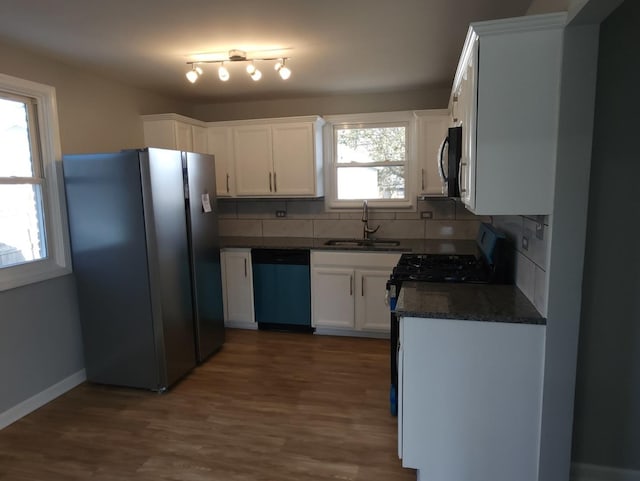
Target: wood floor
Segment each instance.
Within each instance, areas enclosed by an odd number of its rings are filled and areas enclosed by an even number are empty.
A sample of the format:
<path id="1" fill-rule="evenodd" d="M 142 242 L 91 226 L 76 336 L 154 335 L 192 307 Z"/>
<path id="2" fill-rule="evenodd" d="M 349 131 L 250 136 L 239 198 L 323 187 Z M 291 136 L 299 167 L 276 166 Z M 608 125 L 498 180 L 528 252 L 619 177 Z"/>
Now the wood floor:
<path id="1" fill-rule="evenodd" d="M 136 390 L 83 384 L 0 432 L 0 481 L 93 481 L 138 480 L 218 481 L 339 480 L 380 481 L 415 480 L 415 471 L 402 469 L 396 453 L 396 419 L 390 416 L 388 406 L 389 373 L 387 340 L 341 338 L 277 332 L 228 330 L 226 343 L 222 350 L 164 395 Z"/>

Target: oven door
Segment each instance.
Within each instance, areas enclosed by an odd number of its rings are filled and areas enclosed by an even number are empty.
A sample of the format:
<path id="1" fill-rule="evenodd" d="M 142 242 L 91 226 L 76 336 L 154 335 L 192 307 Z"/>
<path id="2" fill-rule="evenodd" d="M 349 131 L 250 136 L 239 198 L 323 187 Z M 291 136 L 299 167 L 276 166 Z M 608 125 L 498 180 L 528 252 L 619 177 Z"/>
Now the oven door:
<path id="1" fill-rule="evenodd" d="M 401 283 L 397 280 L 392 278 L 387 283 L 387 297 L 390 308 L 390 374 L 391 380 L 389 397 L 390 403 L 390 411 L 393 416 L 397 416 L 398 371 L 397 356 L 399 333 L 398 319 L 396 315 L 393 311 L 395 309 Z"/>

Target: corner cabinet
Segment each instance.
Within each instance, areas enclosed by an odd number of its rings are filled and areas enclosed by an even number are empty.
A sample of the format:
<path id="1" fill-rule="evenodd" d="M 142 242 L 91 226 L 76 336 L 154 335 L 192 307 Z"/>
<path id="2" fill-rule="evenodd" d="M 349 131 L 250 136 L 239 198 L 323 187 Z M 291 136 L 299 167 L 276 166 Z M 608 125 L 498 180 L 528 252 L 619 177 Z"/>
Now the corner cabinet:
<path id="1" fill-rule="evenodd" d="M 206 124 L 193 119 L 176 114 L 162 114 L 158 115 L 148 115 L 142 116 L 143 122 L 145 144 L 149 147 L 153 147 L 178 150 L 201 153 L 210 153 L 208 149 Z"/>
<path id="2" fill-rule="evenodd" d="M 251 329 L 258 329 L 255 321 L 253 295 L 253 280 L 250 249 L 222 249 L 221 254 L 221 268 L 223 283 L 224 320 L 226 327 L 237 327 Z"/>
<path id="3" fill-rule="evenodd" d="M 312 324 L 317 333 L 338 334 L 355 334 L 388 335 L 390 328 L 390 309 L 386 302 L 386 283 L 399 259 L 401 253 L 312 251 L 311 256 Z"/>
<path id="4" fill-rule="evenodd" d="M 417 189 L 418 195 L 435 196 L 444 196 L 443 189 L 443 183 L 440 172 L 439 160 L 440 149 L 445 138 L 446 138 L 451 121 L 451 115 L 449 110 L 424 110 L 414 112 L 416 122 L 418 166 L 418 182 Z"/>
<path id="5" fill-rule="evenodd" d="M 563 35 L 567 14 L 561 13 L 475 23 L 470 26 L 454 80 L 451 103 L 455 124 L 463 126 L 463 140 L 460 179 L 462 200 L 469 210 L 479 215 L 552 214 L 556 157 Z"/>
<path id="6" fill-rule="evenodd" d="M 255 197 L 318 197 L 323 195 L 322 160 L 322 121 L 319 117 L 290 119 L 273 119 L 269 121 L 248 121 L 233 128 L 233 141 L 236 177 L 236 195 Z"/>

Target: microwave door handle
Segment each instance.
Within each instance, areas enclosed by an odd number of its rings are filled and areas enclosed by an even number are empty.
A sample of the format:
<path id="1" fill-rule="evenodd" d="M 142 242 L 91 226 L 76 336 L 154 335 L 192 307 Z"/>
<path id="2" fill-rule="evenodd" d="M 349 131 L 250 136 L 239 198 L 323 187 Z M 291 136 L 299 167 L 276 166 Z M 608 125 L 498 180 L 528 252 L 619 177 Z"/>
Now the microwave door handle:
<path id="1" fill-rule="evenodd" d="M 439 166 L 441 175 L 443 180 L 446 182 L 449 180 L 447 175 L 445 175 L 443 163 L 444 153 L 445 147 L 448 145 L 449 141 L 449 137 L 447 136 L 444 140 L 441 147 L 440 151 L 439 160 Z"/>

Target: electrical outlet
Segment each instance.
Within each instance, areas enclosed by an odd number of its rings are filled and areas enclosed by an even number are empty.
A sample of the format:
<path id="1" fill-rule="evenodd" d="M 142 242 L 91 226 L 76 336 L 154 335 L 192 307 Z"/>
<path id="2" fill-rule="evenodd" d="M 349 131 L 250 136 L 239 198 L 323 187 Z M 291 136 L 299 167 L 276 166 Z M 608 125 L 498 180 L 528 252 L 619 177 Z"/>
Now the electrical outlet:
<path id="1" fill-rule="evenodd" d="M 286 217 L 286 211 L 284 210 L 276 210 L 276 217 L 280 217 L 281 218 Z"/>
<path id="2" fill-rule="evenodd" d="M 431 211 L 423 211 L 420 213 L 420 217 L 423 219 L 432 219 L 433 217 L 433 212 Z"/>

